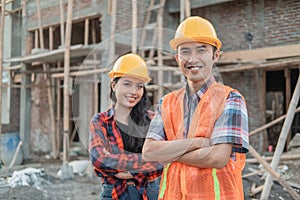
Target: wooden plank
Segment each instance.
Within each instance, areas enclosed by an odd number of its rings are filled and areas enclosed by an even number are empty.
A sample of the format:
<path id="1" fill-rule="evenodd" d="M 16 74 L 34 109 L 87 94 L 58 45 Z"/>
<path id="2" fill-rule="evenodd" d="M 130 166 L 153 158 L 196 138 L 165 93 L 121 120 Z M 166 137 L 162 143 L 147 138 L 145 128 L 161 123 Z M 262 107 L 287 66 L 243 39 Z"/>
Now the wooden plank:
<path id="1" fill-rule="evenodd" d="M 272 121 L 254 130 L 249 133 L 249 136 L 256 134 L 272 126 L 285 119 L 287 115 L 285 115 L 287 114 L 283 115 Z M 295 114 L 296 113 L 300 112 L 300 107 L 299 107 L 295 110 Z"/>
<path id="2" fill-rule="evenodd" d="M 291 97 L 291 75 L 290 70 L 291 69 L 287 68 L 284 70 L 285 82 L 285 91 L 286 89 L 285 95 L 285 99 L 286 103 L 285 107 L 287 111 L 290 103 Z M 289 143 L 291 139 L 291 132 L 290 130 L 287 137 L 286 148 L 287 148 Z"/>
<path id="3" fill-rule="evenodd" d="M 294 199 L 300 199 L 300 197 L 297 193 L 297 192 L 292 189 L 280 176 L 279 173 L 274 170 L 257 152 L 250 144 L 249 146 L 249 153 L 259 161 L 263 166 L 270 174 L 271 175 L 276 179 Z M 268 199 L 268 197 L 264 197 L 263 200 Z M 266 181 L 264 184 L 264 189 L 266 186 Z"/>
<path id="4" fill-rule="evenodd" d="M 6 5 L 15 1 L 16 0 L 5 0 L 7 1 L 3 0 L 5 1 L 1 1 L 0 7 L 2 8 L 2 5 Z"/>
<path id="5" fill-rule="evenodd" d="M 1 12 L 0 29 L 0 137 L 2 133 L 2 82 L 3 64 L 3 50 L 4 45 L 3 44 L 4 38 L 4 34 L 5 16 L 5 6 L 1 6 Z M 5 0 L 3 0 L 1 1 L 2 5 L 5 5 Z M 1 141 L 1 136 L 0 138 L 0 143 Z"/>
<path id="6" fill-rule="evenodd" d="M 49 49 L 52 50 L 53 50 L 53 28 L 51 25 L 49 28 Z"/>
<path id="7" fill-rule="evenodd" d="M 180 22 L 184 20 L 185 18 L 185 5 L 184 7 L 185 3 L 185 0 L 180 0 Z"/>
<path id="8" fill-rule="evenodd" d="M 163 9 L 160 8 L 158 11 L 157 22 L 158 30 L 158 36 L 157 40 L 158 46 L 157 52 L 158 60 L 158 67 L 161 68 L 163 67 L 163 57 L 162 53 L 163 45 Z M 159 85 L 163 85 L 164 81 L 163 78 L 164 72 L 163 70 L 159 70 L 158 73 L 158 83 Z M 159 87 L 157 95 L 158 98 L 153 100 L 156 101 L 153 103 L 158 103 L 159 101 L 158 97 L 159 98 L 163 96 L 163 87 Z M 160 3 L 160 5 L 164 5 L 165 4 L 165 0 L 161 0 Z"/>
<path id="9" fill-rule="evenodd" d="M 132 53 L 137 53 L 137 15 L 138 11 L 137 10 L 137 0 L 132 0 L 132 38 L 131 49 Z"/>
<path id="10" fill-rule="evenodd" d="M 20 8 L 19 8 L 12 10 L 6 10 L 5 12 L 5 16 L 12 15 L 22 10 L 21 6 Z"/>
<path id="11" fill-rule="evenodd" d="M 64 28 L 64 9 L 63 0 L 60 0 L 60 31 L 61 43 L 62 47 L 65 43 L 65 39 L 63 38 L 65 38 L 64 33 L 65 35 L 64 31 L 65 33 Z"/>
<path id="12" fill-rule="evenodd" d="M 69 159 L 69 141 L 70 123 L 69 125 L 70 119 L 70 113 L 69 97 L 70 93 L 69 92 L 69 88 L 70 58 L 71 35 L 72 31 L 72 16 L 73 4 L 73 0 L 68 0 L 67 18 L 66 35 L 65 45 L 64 64 L 64 87 L 63 103 L 64 107 L 63 111 L 63 128 L 64 132 L 63 143 L 63 164 L 67 164 Z"/>
<path id="13" fill-rule="evenodd" d="M 114 60 L 115 54 L 115 36 L 116 24 L 117 12 L 117 0 L 111 0 L 111 21 L 110 38 L 109 55 L 109 62 L 112 62 Z"/>
<path id="14" fill-rule="evenodd" d="M 224 52 L 221 57 L 219 61 L 232 60 L 246 61 L 261 60 L 271 59 L 289 57 L 295 56 L 299 56 L 300 48 L 300 44 L 297 44 L 293 45 L 278 46 L 262 48 L 257 49 L 245 50 L 228 52 Z"/>
<path id="15" fill-rule="evenodd" d="M 34 34 L 35 38 L 34 48 L 38 48 L 39 46 L 39 34 L 37 29 L 35 32 L 35 36 Z"/>
<path id="16" fill-rule="evenodd" d="M 60 48 L 62 49 L 55 49 L 51 51 L 39 53 L 40 54 L 33 54 L 21 57 L 16 57 L 4 60 L 4 62 L 8 62 L 10 63 L 17 62 L 28 63 L 32 64 L 34 62 L 40 62 L 55 63 L 59 61 L 63 61 L 64 58 L 65 48 Z M 72 57 L 85 56 L 89 54 L 94 48 L 94 45 L 84 46 L 81 44 L 78 45 L 74 45 L 70 47 L 71 54 L 70 56 Z M 101 51 L 103 50 L 98 50 Z"/>
<path id="17" fill-rule="evenodd" d="M 4 68 L 3 71 L 8 71 L 17 70 L 21 68 L 23 66 L 19 65 L 15 65 L 13 66 L 9 66 Z"/>
<path id="18" fill-rule="evenodd" d="M 56 88 L 57 86 L 56 93 L 57 102 L 56 111 L 56 139 L 57 149 L 59 150 L 61 146 L 61 105 L 60 107 L 62 99 L 60 83 L 60 79 L 57 79 L 56 82 Z M 58 68 L 60 68 L 61 63 L 59 62 L 57 65 Z M 58 154 L 54 156 L 57 157 L 59 156 L 59 151 L 57 152 Z"/>
<path id="19" fill-rule="evenodd" d="M 190 17 L 191 15 L 190 0 L 185 0 L 185 17 Z"/>
<path id="20" fill-rule="evenodd" d="M 91 75 L 97 73 L 105 73 L 109 71 L 109 69 L 105 68 L 103 69 L 102 67 L 101 69 L 87 70 L 82 71 L 70 72 L 69 75 L 72 76 L 82 76 Z M 53 78 L 60 78 L 64 77 L 64 73 L 54 73 L 50 76 Z"/>
<path id="21" fill-rule="evenodd" d="M 265 169 L 260 169 L 262 170 L 257 170 L 253 172 L 251 172 L 242 176 L 242 178 L 245 178 L 250 177 L 254 175 L 260 174 L 266 171 Z M 256 158 L 255 161 L 257 162 Z"/>
<path id="22" fill-rule="evenodd" d="M 299 56 L 294 58 L 287 58 L 275 61 L 267 61 L 261 62 L 263 61 L 247 62 L 243 62 L 239 64 L 237 64 L 218 66 L 218 62 L 217 64 L 219 71 L 222 73 L 236 72 L 243 71 L 249 71 L 257 69 L 271 70 L 270 71 L 278 70 L 286 68 L 291 68 L 289 69 L 297 68 L 300 62 Z M 235 63 L 237 61 L 230 60 L 232 61 L 227 61 Z M 223 62 L 225 61 L 221 61 L 221 63 Z"/>
<path id="23" fill-rule="evenodd" d="M 290 103 L 289 108 L 287 112 L 287 117 L 283 124 L 282 128 L 274 154 L 274 157 L 271 163 L 271 167 L 274 169 L 276 168 L 279 162 L 280 157 L 283 151 L 286 141 L 287 135 L 290 129 L 295 113 L 296 107 L 299 101 L 300 91 L 300 74 L 299 74 L 297 83 Z M 269 173 L 264 184 L 265 186 L 261 196 L 261 200 L 267 199 L 271 190 L 273 179 L 273 178 Z"/>
<path id="24" fill-rule="evenodd" d="M 88 45 L 89 37 L 89 19 L 87 18 L 86 17 L 85 22 L 84 37 L 84 45 Z"/>
<path id="25" fill-rule="evenodd" d="M 96 23 L 93 19 L 92 21 L 92 43 L 95 44 L 96 44 L 97 39 L 96 30 Z M 101 34 L 99 34 L 100 41 L 99 39 L 100 42 L 101 40 Z M 100 18 L 99 19 L 100 21 Z"/>
<path id="26" fill-rule="evenodd" d="M 38 22 L 39 30 L 39 34 L 40 46 L 43 50 L 44 48 L 44 39 L 43 30 L 41 17 L 40 2 L 39 0 L 36 0 L 37 12 Z"/>
<path id="27" fill-rule="evenodd" d="M 300 154 L 295 154 L 297 155 L 283 155 L 280 157 L 280 161 L 293 160 L 300 160 Z M 250 163 L 255 163 L 260 162 L 255 158 L 249 158 L 245 160 L 247 161 L 245 162 Z M 270 161 L 273 159 L 273 156 L 270 156 L 262 158 L 264 159 L 264 160 L 269 162 Z"/>

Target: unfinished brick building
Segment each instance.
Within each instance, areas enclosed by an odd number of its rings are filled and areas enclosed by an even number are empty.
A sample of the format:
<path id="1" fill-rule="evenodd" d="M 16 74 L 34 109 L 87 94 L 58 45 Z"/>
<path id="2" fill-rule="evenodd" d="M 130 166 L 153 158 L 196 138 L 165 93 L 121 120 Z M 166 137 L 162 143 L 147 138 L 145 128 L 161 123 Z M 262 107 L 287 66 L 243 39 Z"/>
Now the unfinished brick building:
<path id="1" fill-rule="evenodd" d="M 136 1 L 136 13 L 132 13 L 134 1 L 118 0 L 116 5 L 111 0 L 74 0 L 72 10 L 70 52 L 70 68 L 68 84 L 64 82 L 65 35 L 61 33 L 67 24 L 67 1 L 41 1 L 39 7 L 36 0 L 15 0 L 7 3 L 6 9 L 11 11 L 6 17 L 4 47 L 4 71 L 8 77 L 3 85 L 2 133 L 18 131 L 25 142 L 23 149 L 25 158 L 29 158 L 31 152 L 51 153 L 55 150 L 54 157 L 62 150 L 63 132 L 67 130 L 70 142 L 80 140 L 86 146 L 88 134 L 88 123 L 92 114 L 106 108 L 109 104 L 106 88 L 109 80 L 104 74 L 104 66 L 109 67 L 116 56 L 133 50 L 131 37 L 136 26 L 140 32 L 136 35 L 142 36 L 145 25 L 159 27 L 158 22 L 162 22 L 161 27 L 173 33 L 180 20 L 187 15 L 199 15 L 212 21 L 223 44 L 223 54 L 218 64 L 218 70 L 224 83 L 237 89 L 245 96 L 248 106 L 250 129 L 252 131 L 286 113 L 299 75 L 300 29 L 300 2 L 296 0 L 256 0 L 190 1 L 189 12 L 180 5 L 179 1 L 168 0 L 159 7 L 150 6 L 150 0 Z M 175 88 L 171 87 L 183 79 L 176 72 L 176 64 L 168 47 L 167 35 L 163 40 L 163 52 L 159 53 L 157 46 L 149 62 L 153 81 L 149 88 L 153 104 L 157 103 L 159 96 Z M 251 137 L 251 143 L 260 151 L 265 150 L 267 145 L 276 145 L 282 122 Z M 64 130 L 63 125 L 65 104 L 64 103 L 64 89 L 69 90 L 69 129 Z M 300 115 L 296 113 L 289 138 L 300 131 Z M 140 52 L 145 58 L 151 56 L 151 49 L 151 47 Z M 147 14 L 156 9 L 156 16 L 147 21 Z M 143 49 L 143 41 L 140 37 L 136 42 L 137 48 Z M 154 68 L 159 65 L 163 65 L 170 71 Z M 149 21 L 154 19 L 155 25 Z M 157 34 L 157 41 L 161 37 Z"/>

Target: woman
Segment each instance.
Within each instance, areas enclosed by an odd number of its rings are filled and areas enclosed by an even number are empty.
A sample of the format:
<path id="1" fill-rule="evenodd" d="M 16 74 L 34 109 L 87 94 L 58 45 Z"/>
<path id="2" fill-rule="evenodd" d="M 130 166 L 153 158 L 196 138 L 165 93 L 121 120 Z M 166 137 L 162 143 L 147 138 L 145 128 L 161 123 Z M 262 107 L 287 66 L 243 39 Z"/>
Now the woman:
<path id="1" fill-rule="evenodd" d="M 102 191 L 100 195 L 102 200 L 115 199 L 144 199 L 153 200 L 158 198 L 159 182 L 163 166 L 156 162 L 143 162 L 141 154 L 143 145 L 150 121 L 150 115 L 148 111 L 150 105 L 144 84 L 149 82 L 151 79 L 148 75 L 146 63 L 142 58 L 134 54 L 127 54 L 122 56 L 116 61 L 112 70 L 109 75 L 112 80 L 110 96 L 114 105 L 105 112 L 99 113 L 93 116 L 90 126 L 90 144 L 89 146 L 90 158 L 94 166 L 95 171 L 98 176 L 102 177 Z"/>

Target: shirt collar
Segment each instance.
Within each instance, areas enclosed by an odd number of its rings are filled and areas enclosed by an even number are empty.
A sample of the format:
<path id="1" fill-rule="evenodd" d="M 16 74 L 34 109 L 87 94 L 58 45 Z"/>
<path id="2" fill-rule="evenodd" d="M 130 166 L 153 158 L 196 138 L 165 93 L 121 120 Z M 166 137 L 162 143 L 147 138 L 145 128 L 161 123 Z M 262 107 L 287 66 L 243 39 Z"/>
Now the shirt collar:
<path id="1" fill-rule="evenodd" d="M 197 96 L 201 99 L 204 94 L 213 83 L 216 82 L 214 77 L 212 75 L 202 86 L 196 93 Z M 189 86 L 187 82 L 186 84 L 186 98 L 188 99 L 192 97 L 190 96 L 189 98 L 188 94 L 189 96 Z"/>
<path id="2" fill-rule="evenodd" d="M 105 120 L 107 120 L 107 121 L 112 118 L 113 118 L 114 114 L 115 114 L 114 107 L 113 106 L 109 108 L 106 112 Z"/>

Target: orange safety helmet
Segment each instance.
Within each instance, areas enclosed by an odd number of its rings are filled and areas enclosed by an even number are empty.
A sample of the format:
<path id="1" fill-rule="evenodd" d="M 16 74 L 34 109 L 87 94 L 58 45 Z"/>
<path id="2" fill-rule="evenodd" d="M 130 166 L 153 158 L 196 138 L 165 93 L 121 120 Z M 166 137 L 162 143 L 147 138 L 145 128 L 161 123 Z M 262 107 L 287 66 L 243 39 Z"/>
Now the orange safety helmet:
<path id="1" fill-rule="evenodd" d="M 178 27 L 176 31 L 175 38 L 170 41 L 170 45 L 172 49 L 176 51 L 178 46 L 179 45 L 186 42 L 201 42 L 209 44 L 216 47 L 219 51 L 222 45 L 221 41 L 217 38 L 217 35 L 213 26 L 209 21 L 203 18 L 196 16 L 192 16 L 194 17 L 189 17 L 182 22 Z"/>
<path id="2" fill-rule="evenodd" d="M 150 82 L 151 78 L 149 77 L 146 62 L 139 56 L 135 54 L 131 53 L 129 53 L 118 58 L 115 63 L 112 70 L 109 73 L 109 77 L 113 79 L 114 78 L 125 76 L 131 76 L 140 79 L 146 83 Z"/>

